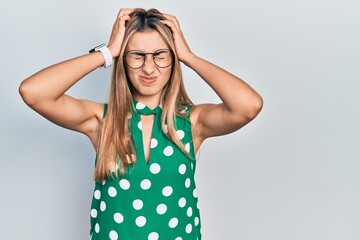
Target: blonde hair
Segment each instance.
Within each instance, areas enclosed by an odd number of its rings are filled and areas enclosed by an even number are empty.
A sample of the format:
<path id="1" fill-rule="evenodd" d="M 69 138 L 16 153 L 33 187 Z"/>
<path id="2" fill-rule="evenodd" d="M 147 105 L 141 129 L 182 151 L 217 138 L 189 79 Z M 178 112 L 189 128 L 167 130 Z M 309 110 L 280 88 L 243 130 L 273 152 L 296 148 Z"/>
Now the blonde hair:
<path id="1" fill-rule="evenodd" d="M 130 38 L 134 33 L 151 30 L 159 32 L 162 37 L 172 51 L 174 57 L 171 76 L 164 88 L 161 97 L 160 103 L 163 110 L 161 121 L 162 126 L 168 125 L 165 133 L 172 142 L 177 145 L 186 156 L 191 159 L 191 156 L 186 152 L 183 144 L 177 136 L 175 126 L 175 116 L 185 117 L 184 111 L 184 106 L 193 105 L 185 90 L 182 75 L 180 63 L 175 50 L 175 46 L 170 28 L 160 21 L 165 19 L 163 15 L 156 9 L 150 9 L 148 10 L 137 8 L 130 15 L 130 20 L 125 23 L 126 29 L 119 56 L 115 60 L 111 80 L 109 99 L 107 112 L 100 129 L 97 159 L 94 177 L 95 181 L 102 181 L 113 174 L 111 166 L 118 165 L 118 156 L 121 164 L 115 174 L 116 178 L 120 174 L 124 174 L 127 167 L 135 163 L 136 159 L 135 145 L 130 135 L 129 125 L 130 125 L 129 113 L 131 113 L 133 108 L 133 88 L 129 82 L 127 76 L 123 57 L 125 50 Z"/>

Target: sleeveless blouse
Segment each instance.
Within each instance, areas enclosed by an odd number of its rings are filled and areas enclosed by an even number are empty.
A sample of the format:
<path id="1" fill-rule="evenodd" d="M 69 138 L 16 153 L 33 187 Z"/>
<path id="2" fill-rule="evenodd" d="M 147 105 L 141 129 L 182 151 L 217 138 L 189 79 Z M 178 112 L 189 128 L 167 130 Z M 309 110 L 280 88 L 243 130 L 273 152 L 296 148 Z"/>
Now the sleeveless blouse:
<path id="1" fill-rule="evenodd" d="M 170 141 L 164 132 L 167 128 L 161 126 L 161 117 L 162 111 L 161 106 L 151 109 L 139 101 L 133 100 L 133 110 L 130 116 L 130 132 L 135 145 L 137 158 L 135 163 L 126 169 L 125 174 L 117 178 L 109 177 L 101 183 L 96 181 L 91 205 L 90 218 L 91 225 L 90 234 L 90 240 L 197 240 L 201 240 L 201 226 L 197 192 L 194 176 L 196 167 L 190 119 L 190 112 L 191 106 L 185 107 L 186 118 L 176 116 L 174 123 L 177 135 L 192 159 L 188 158 L 175 144 Z M 148 163 L 145 161 L 142 132 L 141 114 L 155 114 L 150 147 L 150 157 Z M 107 105 L 105 103 L 104 116 Z"/>

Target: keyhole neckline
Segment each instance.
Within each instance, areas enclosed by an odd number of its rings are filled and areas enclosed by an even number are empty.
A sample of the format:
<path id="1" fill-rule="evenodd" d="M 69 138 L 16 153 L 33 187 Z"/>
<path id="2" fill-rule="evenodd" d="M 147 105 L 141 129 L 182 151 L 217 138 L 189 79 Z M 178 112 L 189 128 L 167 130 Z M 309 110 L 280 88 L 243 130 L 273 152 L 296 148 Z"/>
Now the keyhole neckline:
<path id="1" fill-rule="evenodd" d="M 162 109 L 161 105 L 159 105 L 153 109 L 150 109 L 148 106 L 141 102 L 136 100 L 137 99 L 133 99 L 133 103 L 135 111 L 139 114 L 149 115 L 154 114 L 160 113 L 162 110 Z"/>

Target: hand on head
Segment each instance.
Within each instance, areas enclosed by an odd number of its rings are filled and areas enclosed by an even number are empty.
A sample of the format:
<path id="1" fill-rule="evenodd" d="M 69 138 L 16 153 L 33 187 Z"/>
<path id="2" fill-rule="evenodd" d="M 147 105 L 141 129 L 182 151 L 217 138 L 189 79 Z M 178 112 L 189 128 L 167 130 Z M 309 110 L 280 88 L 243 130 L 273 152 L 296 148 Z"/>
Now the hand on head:
<path id="1" fill-rule="evenodd" d="M 124 38 L 126 27 L 125 22 L 131 19 L 130 15 L 134 12 L 135 8 L 121 8 L 113 25 L 113 26 L 108 46 L 109 49 L 112 54 L 113 58 L 118 57 L 120 53 L 120 49 Z M 175 45 L 175 50 L 180 61 L 184 62 L 186 58 L 192 53 L 187 43 L 180 27 L 180 25 L 176 17 L 172 15 L 163 13 L 162 14 L 165 18 L 165 20 L 159 20 L 168 27 L 169 27 L 172 33 Z"/>
<path id="2" fill-rule="evenodd" d="M 116 19 L 114 23 L 108 45 L 108 47 L 111 53 L 113 58 L 118 57 L 120 52 L 120 48 L 125 34 L 125 22 L 129 20 L 130 18 L 129 14 L 130 15 L 134 10 L 133 8 L 124 8 L 120 9 Z"/>
<path id="3" fill-rule="evenodd" d="M 161 20 L 161 22 L 168 26 L 171 30 L 173 35 L 177 55 L 180 61 L 184 62 L 187 56 L 192 53 L 187 43 L 180 27 L 180 26 L 179 22 L 175 16 L 168 14 L 163 13 L 162 15 L 167 19 L 165 20 Z"/>

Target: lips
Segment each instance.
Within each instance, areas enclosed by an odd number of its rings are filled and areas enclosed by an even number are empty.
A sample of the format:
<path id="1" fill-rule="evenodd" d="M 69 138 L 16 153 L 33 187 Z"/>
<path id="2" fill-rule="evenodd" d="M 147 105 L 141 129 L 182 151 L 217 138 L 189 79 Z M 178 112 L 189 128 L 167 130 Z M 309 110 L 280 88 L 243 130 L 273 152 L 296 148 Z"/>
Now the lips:
<path id="1" fill-rule="evenodd" d="M 141 81 L 146 84 L 150 84 L 156 81 L 157 77 L 153 76 L 149 77 L 145 76 L 140 76 Z"/>

